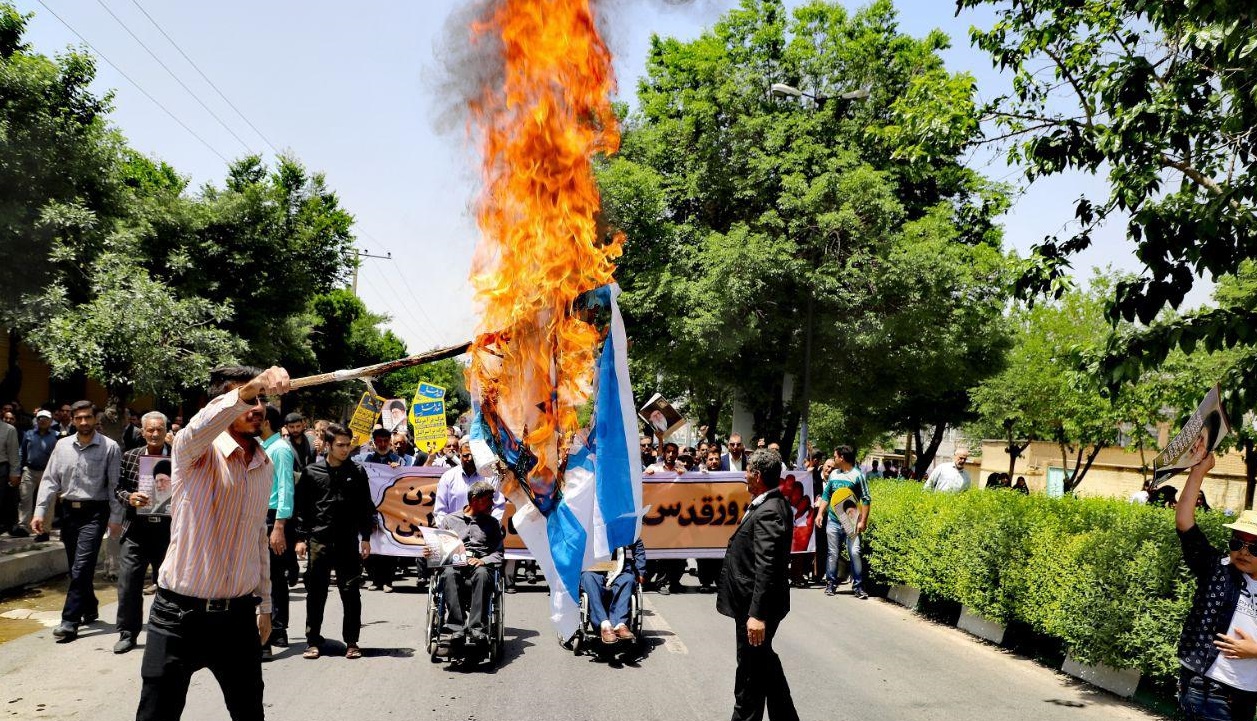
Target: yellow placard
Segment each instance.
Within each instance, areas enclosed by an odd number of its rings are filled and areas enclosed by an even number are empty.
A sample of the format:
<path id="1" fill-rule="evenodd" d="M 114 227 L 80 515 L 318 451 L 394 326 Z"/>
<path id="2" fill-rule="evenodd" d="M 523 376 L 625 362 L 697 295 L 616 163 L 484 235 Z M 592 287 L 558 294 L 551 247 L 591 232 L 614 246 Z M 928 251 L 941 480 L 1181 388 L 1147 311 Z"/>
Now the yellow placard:
<path id="1" fill-rule="evenodd" d="M 384 399 L 369 392 L 365 392 L 353 414 L 349 423 L 349 427 L 354 433 L 354 445 L 360 445 L 370 438 L 370 434 L 383 407 Z"/>

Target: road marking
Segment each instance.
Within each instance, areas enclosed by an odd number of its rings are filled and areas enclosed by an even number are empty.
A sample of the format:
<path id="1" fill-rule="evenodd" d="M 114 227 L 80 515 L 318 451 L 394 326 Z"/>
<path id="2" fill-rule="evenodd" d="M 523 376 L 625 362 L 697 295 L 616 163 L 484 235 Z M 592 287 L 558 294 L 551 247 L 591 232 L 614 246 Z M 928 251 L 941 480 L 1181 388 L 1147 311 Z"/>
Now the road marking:
<path id="1" fill-rule="evenodd" d="M 689 651 L 687 647 L 660 613 L 655 604 L 647 597 L 643 595 L 643 602 L 644 610 L 650 611 L 650 615 L 645 616 L 643 620 L 650 630 L 658 633 L 664 640 L 663 646 L 671 653 L 688 655 Z"/>

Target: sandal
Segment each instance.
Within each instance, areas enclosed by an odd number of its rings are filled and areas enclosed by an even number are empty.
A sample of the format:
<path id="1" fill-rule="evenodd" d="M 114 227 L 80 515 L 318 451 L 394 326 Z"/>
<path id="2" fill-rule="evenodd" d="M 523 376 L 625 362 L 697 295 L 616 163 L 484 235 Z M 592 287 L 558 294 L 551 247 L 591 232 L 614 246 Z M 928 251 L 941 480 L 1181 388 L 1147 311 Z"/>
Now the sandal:
<path id="1" fill-rule="evenodd" d="M 358 659 L 362 657 L 361 649 L 355 645 L 349 645 L 346 650 L 345 655 L 345 659 Z"/>
<path id="2" fill-rule="evenodd" d="M 318 647 L 314 646 L 310 646 L 303 652 L 302 657 L 306 659 L 318 659 L 321 655 Z"/>

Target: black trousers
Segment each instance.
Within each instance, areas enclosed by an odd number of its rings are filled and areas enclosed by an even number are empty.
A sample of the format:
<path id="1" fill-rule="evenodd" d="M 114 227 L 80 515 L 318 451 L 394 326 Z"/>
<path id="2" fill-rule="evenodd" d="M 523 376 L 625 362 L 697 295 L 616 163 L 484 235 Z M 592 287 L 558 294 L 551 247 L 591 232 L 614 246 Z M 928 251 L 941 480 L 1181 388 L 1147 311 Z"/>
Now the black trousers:
<path id="1" fill-rule="evenodd" d="M 328 543 L 312 540 L 308 542 L 308 565 L 305 579 L 306 591 L 306 637 L 308 645 L 316 646 L 324 642 L 321 632 L 331 573 L 335 569 L 337 586 L 343 607 L 342 635 L 346 645 L 357 645 L 361 626 L 361 609 L 362 561 L 359 550 L 358 539 L 354 538 Z"/>
<path id="2" fill-rule="evenodd" d="M 779 621 L 766 621 L 764 641 L 758 646 L 753 646 L 749 643 L 747 633 L 747 617 L 738 617 L 735 622 L 737 665 L 735 677 L 735 705 L 731 721 L 761 721 L 767 706 L 769 718 L 775 721 L 798 721 L 798 716 L 780 660 L 772 645 Z"/>
<path id="3" fill-rule="evenodd" d="M 121 542 L 118 582 L 118 606 L 115 629 L 121 634 L 127 634 L 133 637 L 139 633 L 142 624 L 143 590 L 148 570 L 152 567 L 161 567 L 170 541 L 170 521 L 168 517 L 151 517 L 139 515 L 129 523 Z"/>
<path id="4" fill-rule="evenodd" d="M 442 580 L 447 611 L 446 620 L 449 627 L 456 630 L 461 629 L 473 635 L 485 633 L 485 617 L 488 606 L 489 595 L 492 591 L 491 572 L 488 566 L 480 566 L 447 567 L 442 570 Z M 462 600 L 464 587 L 467 589 L 469 598 L 465 608 Z"/>
<path id="5" fill-rule="evenodd" d="M 20 515 L 19 510 L 20 487 L 11 486 L 9 480 L 11 465 L 7 462 L 2 462 L 0 466 L 0 533 L 6 532 L 17 526 Z"/>
<path id="6" fill-rule="evenodd" d="M 136 721 L 173 721 L 179 719 L 185 705 L 190 678 L 199 669 L 208 668 L 219 682 L 231 721 L 260 721 L 264 720 L 263 701 L 263 685 L 255 600 L 249 597 L 236 600 L 226 610 L 210 611 L 178 600 L 164 589 L 159 589 L 150 612 L 147 638 L 141 667 L 142 687 Z"/>
<path id="7" fill-rule="evenodd" d="M 375 586 L 393 585 L 397 572 L 397 557 L 371 554 L 366 561 L 366 569 L 371 583 Z"/>
<path id="8" fill-rule="evenodd" d="M 69 586 L 62 614 L 62 621 L 77 624 L 82 622 L 85 616 L 95 616 L 98 612 L 98 601 L 94 593 L 93 580 L 101 545 L 107 528 L 110 511 L 108 501 L 65 501 L 66 515 L 61 528 L 61 539 L 67 556 L 69 571 Z"/>
<path id="9" fill-rule="evenodd" d="M 276 555 L 272 549 L 270 553 L 270 571 L 272 606 L 272 635 L 283 634 L 286 638 L 289 618 L 290 592 L 288 582 L 288 572 L 292 561 L 295 557 L 294 533 L 292 529 L 292 520 L 285 523 L 285 533 L 286 548 L 284 554 Z M 274 527 L 275 515 L 274 509 L 269 509 L 268 514 L 267 533 L 268 539 Z"/>

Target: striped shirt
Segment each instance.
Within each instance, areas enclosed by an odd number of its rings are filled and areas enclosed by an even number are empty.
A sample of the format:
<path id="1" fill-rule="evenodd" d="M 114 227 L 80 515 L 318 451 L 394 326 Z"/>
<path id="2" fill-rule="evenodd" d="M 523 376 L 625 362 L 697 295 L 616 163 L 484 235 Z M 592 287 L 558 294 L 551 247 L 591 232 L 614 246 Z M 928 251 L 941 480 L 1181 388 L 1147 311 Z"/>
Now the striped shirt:
<path id="1" fill-rule="evenodd" d="M 266 531 L 266 515 L 273 478 L 273 464 L 256 440 L 252 460 L 226 430 L 234 420 L 253 408 L 253 404 L 240 402 L 236 389 L 210 401 L 175 437 L 172 454 L 171 542 L 159 573 L 159 586 L 182 595 L 205 599 L 227 599 L 252 594 L 260 598 L 259 613 L 270 613 L 269 547 Z"/>
<path id="2" fill-rule="evenodd" d="M 53 449 L 40 484 L 34 517 L 43 517 L 55 497 L 59 497 L 64 501 L 108 501 L 110 505 L 110 523 L 122 523 L 125 508 L 115 494 L 120 474 L 121 450 L 116 442 L 96 430 L 90 442 L 81 445 L 77 434 L 60 439 Z"/>

